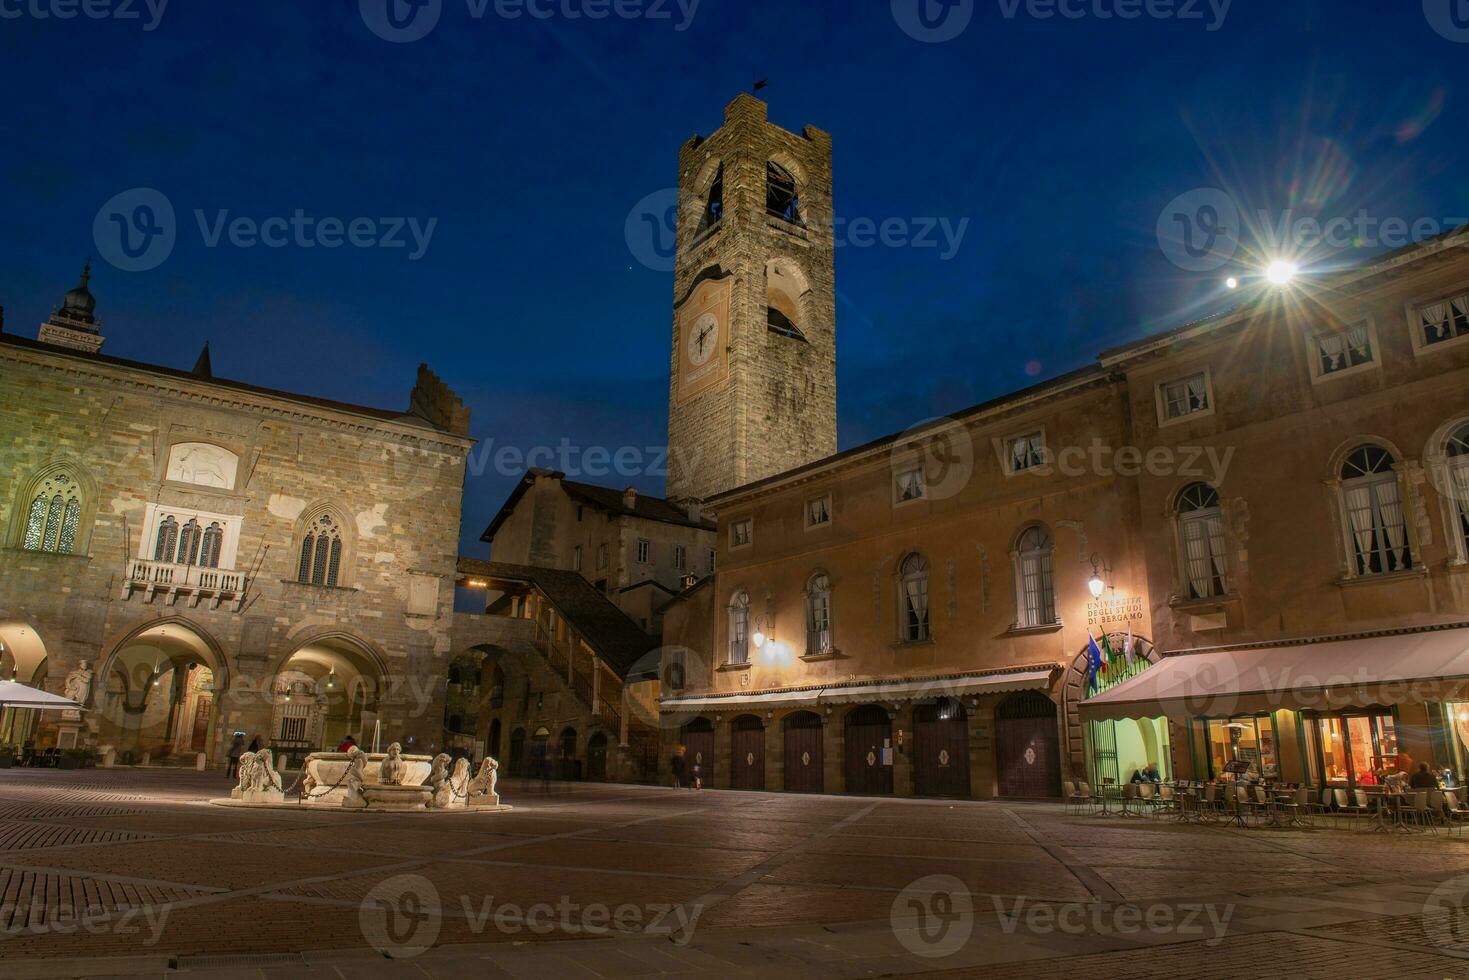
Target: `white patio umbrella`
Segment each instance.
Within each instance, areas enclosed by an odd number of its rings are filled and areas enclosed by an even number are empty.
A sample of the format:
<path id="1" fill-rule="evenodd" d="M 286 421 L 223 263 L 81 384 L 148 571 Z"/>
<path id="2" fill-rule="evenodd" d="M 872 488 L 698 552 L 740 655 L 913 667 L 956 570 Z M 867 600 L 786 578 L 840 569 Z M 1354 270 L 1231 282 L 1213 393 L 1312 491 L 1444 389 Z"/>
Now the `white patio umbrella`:
<path id="1" fill-rule="evenodd" d="M 23 708 L 37 710 L 82 710 L 82 706 L 67 698 L 14 681 L 0 682 L 0 708 Z"/>

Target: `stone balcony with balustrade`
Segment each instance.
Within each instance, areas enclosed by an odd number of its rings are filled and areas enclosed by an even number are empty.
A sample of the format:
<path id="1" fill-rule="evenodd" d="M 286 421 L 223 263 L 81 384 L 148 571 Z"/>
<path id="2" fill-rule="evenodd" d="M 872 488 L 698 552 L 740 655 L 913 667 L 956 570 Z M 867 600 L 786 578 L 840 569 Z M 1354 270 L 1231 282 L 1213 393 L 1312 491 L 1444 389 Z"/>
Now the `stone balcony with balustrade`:
<path id="1" fill-rule="evenodd" d="M 122 599 L 127 600 L 139 592 L 147 603 L 161 598 L 172 604 L 186 598 L 193 607 L 207 599 L 215 609 L 223 603 L 231 603 L 235 612 L 240 610 L 248 590 L 249 580 L 243 571 L 186 565 L 146 559 L 129 559 L 127 573 L 123 583 Z"/>

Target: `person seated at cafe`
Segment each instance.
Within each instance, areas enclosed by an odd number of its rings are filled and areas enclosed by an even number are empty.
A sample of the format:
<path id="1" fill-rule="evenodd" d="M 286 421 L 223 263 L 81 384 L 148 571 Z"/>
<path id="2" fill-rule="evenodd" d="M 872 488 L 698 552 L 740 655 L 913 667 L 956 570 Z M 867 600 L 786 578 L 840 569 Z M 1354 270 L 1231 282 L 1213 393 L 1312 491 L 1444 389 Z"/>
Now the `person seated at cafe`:
<path id="1" fill-rule="evenodd" d="M 1437 779 L 1427 763 L 1419 763 L 1417 771 L 1410 777 L 1409 786 L 1413 789 L 1435 789 L 1439 788 Z"/>
<path id="2" fill-rule="evenodd" d="M 1361 773 L 1357 781 L 1360 786 L 1375 786 L 1380 784 L 1380 780 L 1377 774 L 1369 770 Z"/>
<path id="3" fill-rule="evenodd" d="M 1150 763 L 1142 774 L 1143 780 L 1150 783 L 1157 784 L 1161 783 L 1161 777 L 1158 765 L 1157 763 Z"/>
<path id="4" fill-rule="evenodd" d="M 1146 781 L 1141 771 L 1137 769 L 1135 769 L 1129 781 L 1134 784 L 1139 784 Z"/>

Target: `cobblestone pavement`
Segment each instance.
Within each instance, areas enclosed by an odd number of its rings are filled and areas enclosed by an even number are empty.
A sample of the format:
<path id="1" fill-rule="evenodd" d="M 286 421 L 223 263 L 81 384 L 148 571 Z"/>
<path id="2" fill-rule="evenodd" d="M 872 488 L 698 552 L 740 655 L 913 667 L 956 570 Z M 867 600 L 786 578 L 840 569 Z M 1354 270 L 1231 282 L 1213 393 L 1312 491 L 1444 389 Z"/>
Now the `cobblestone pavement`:
<path id="1" fill-rule="evenodd" d="M 79 771 L 0 770 L 0 977 L 187 976 L 281 980 L 298 977 L 594 977 L 744 975 L 842 978 L 924 972 L 957 977 L 1224 977 L 1277 974 L 1304 977 L 1469 977 L 1469 835 L 1179 825 L 1165 819 L 1080 816 L 1054 805 L 961 803 L 582 785 L 551 790 L 502 784 L 510 812 L 378 815 L 211 806 L 229 787 L 220 775 L 156 770 Z"/>

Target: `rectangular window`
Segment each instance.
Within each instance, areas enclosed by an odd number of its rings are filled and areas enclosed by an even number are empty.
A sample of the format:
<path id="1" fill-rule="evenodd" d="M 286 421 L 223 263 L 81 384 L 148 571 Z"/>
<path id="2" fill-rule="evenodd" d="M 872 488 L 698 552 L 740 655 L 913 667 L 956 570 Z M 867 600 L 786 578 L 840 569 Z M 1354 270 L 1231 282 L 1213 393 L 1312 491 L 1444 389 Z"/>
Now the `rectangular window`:
<path id="1" fill-rule="evenodd" d="M 807 501 L 806 507 L 806 528 L 813 528 L 827 525 L 831 523 L 831 498 L 829 494 Z"/>
<path id="2" fill-rule="evenodd" d="M 573 570 L 578 572 L 582 571 L 582 546 L 576 545 L 573 551 Z"/>
<path id="3" fill-rule="evenodd" d="M 737 548 L 750 545 L 752 541 L 752 518 L 745 518 L 731 522 L 730 527 L 730 539 L 731 547 Z"/>
<path id="4" fill-rule="evenodd" d="M 1326 327 L 1313 334 L 1312 341 L 1318 377 L 1323 377 L 1345 371 L 1351 368 L 1373 363 L 1375 356 L 1368 323 L 1364 321 L 1344 328 Z"/>
<path id="5" fill-rule="evenodd" d="M 604 543 L 598 546 L 597 559 L 597 565 L 598 569 L 604 569 L 608 566 L 609 552 L 608 544 Z"/>
<path id="6" fill-rule="evenodd" d="M 651 543 L 648 539 L 640 538 L 637 542 L 637 560 L 639 564 L 649 564 L 651 561 Z"/>
<path id="7" fill-rule="evenodd" d="M 1038 431 L 1014 437 L 1008 440 L 1006 456 L 1008 471 L 1014 473 L 1041 466 L 1044 461 L 1044 445 L 1042 433 Z"/>
<path id="8" fill-rule="evenodd" d="M 1257 780 L 1278 778 L 1279 768 L 1275 735 L 1270 717 L 1241 716 L 1227 719 L 1212 719 L 1207 722 L 1211 777 L 1227 772 Z"/>
<path id="9" fill-rule="evenodd" d="M 711 548 L 708 552 L 708 572 L 713 575 L 716 565 L 716 549 Z"/>
<path id="10" fill-rule="evenodd" d="M 749 618 L 749 606 L 738 604 L 731 608 L 730 649 L 729 664 L 743 664 L 748 662 Z"/>
<path id="11" fill-rule="evenodd" d="M 1418 347 L 1426 347 L 1446 342 L 1469 335 L 1469 293 L 1432 303 L 1423 304 L 1415 308 L 1413 317 Z"/>
<path id="12" fill-rule="evenodd" d="M 685 545 L 674 545 L 674 565 L 676 570 L 681 571 L 685 570 L 687 563 Z"/>
<path id="13" fill-rule="evenodd" d="M 923 469 L 916 467 L 898 473 L 895 478 L 895 498 L 898 503 L 921 499 L 925 496 L 925 487 Z"/>
<path id="14" fill-rule="evenodd" d="M 1312 770 L 1318 781 L 1327 786 L 1351 789 L 1381 785 L 1384 775 L 1398 769 L 1398 745 L 1394 718 L 1390 715 L 1338 715 L 1305 719 Z"/>
<path id="15" fill-rule="evenodd" d="M 1164 422 L 1186 417 L 1190 415 L 1207 413 L 1211 409 L 1208 380 L 1205 372 L 1200 372 L 1175 381 L 1166 383 L 1161 386 L 1161 398 Z"/>

